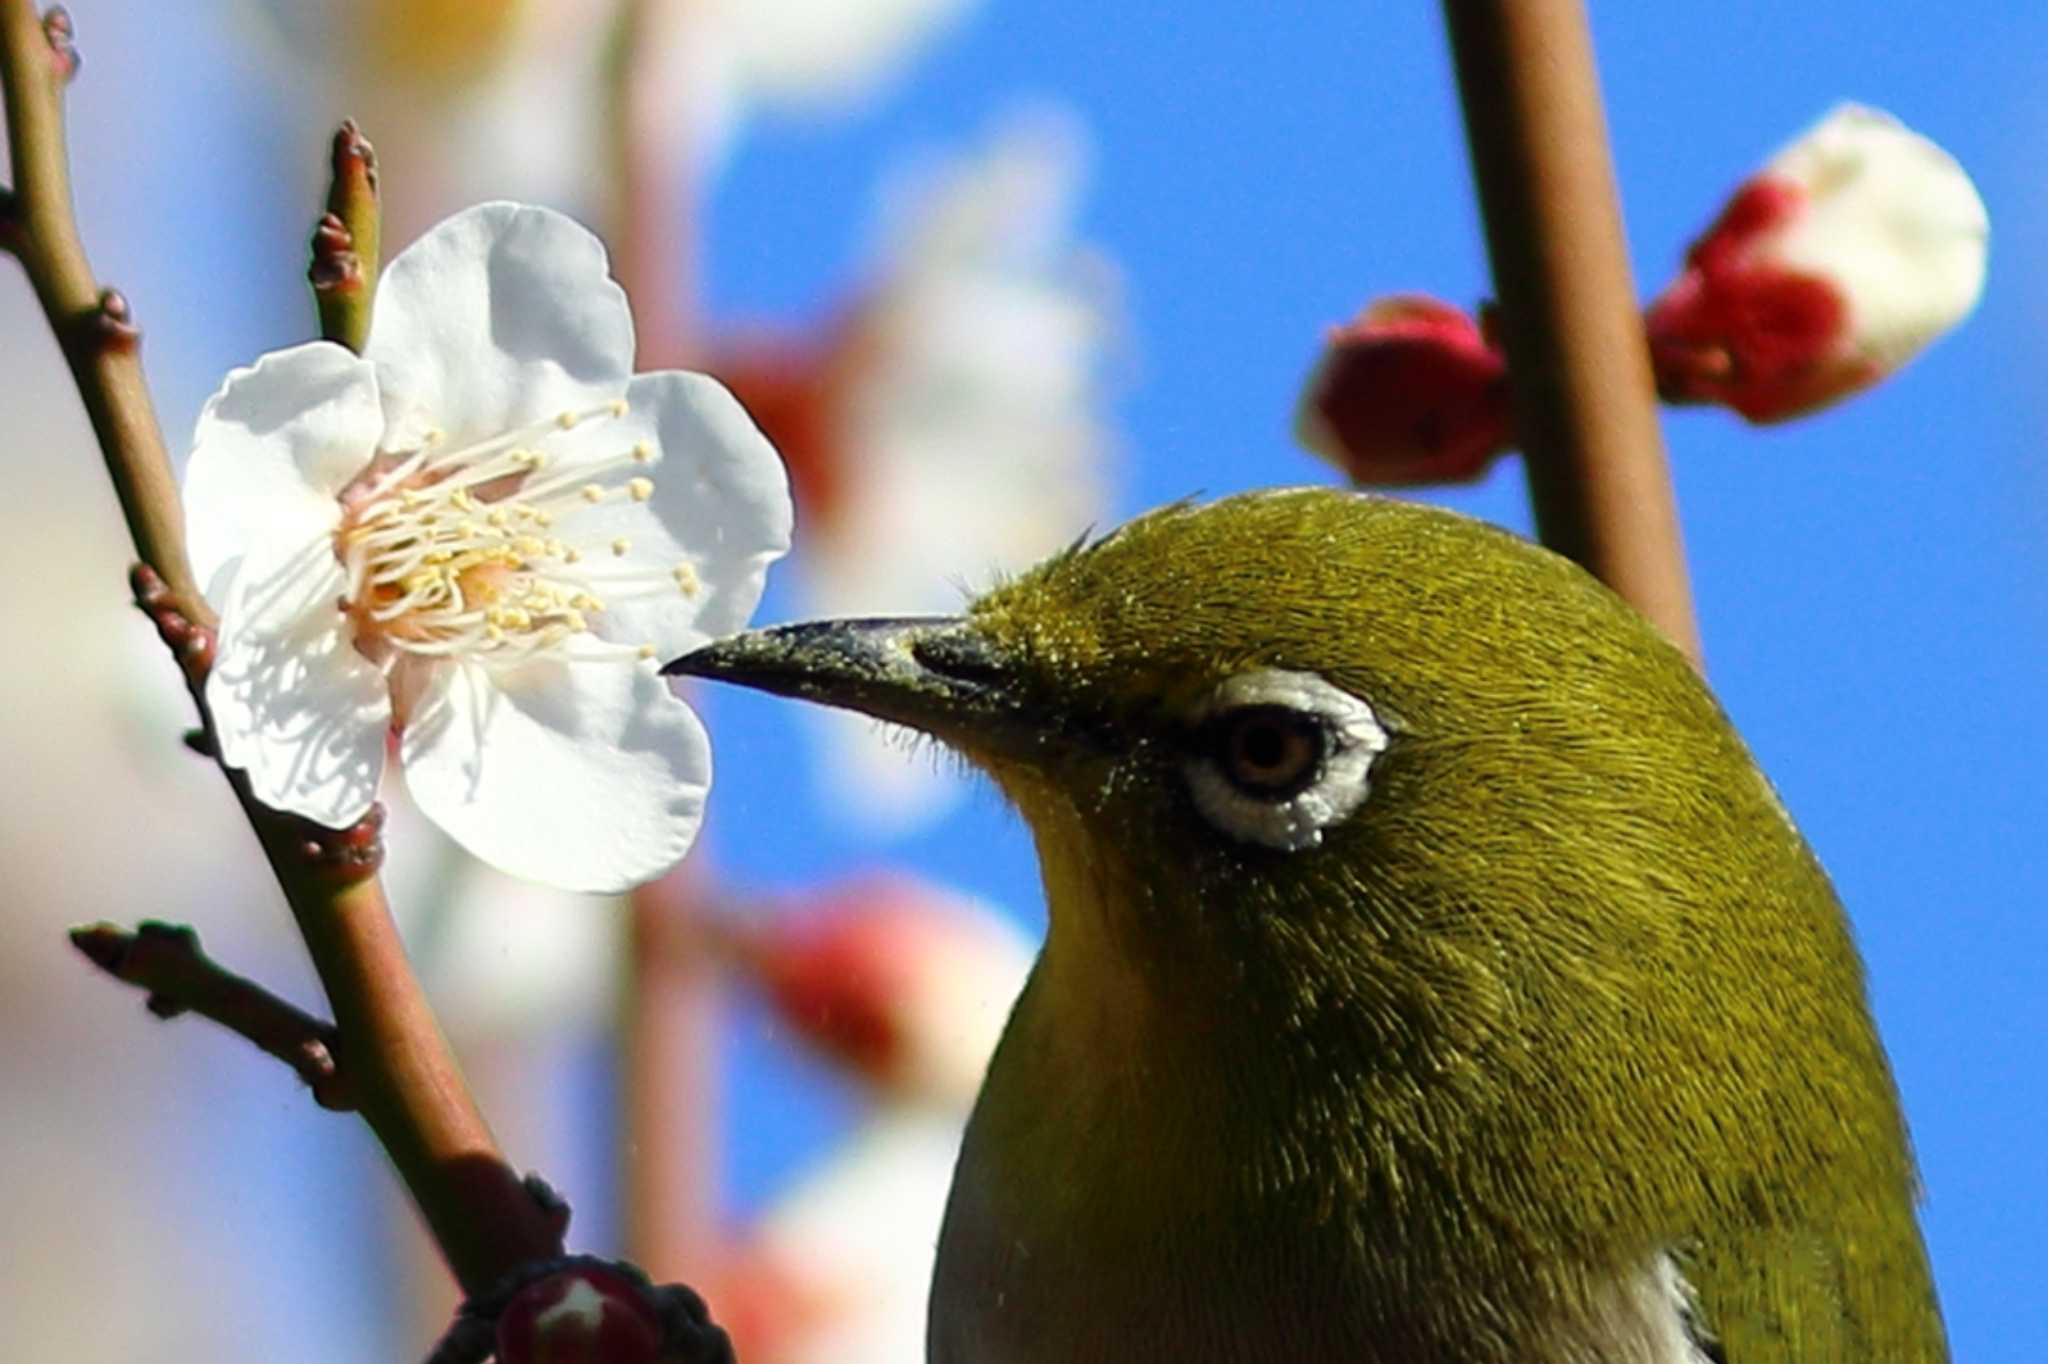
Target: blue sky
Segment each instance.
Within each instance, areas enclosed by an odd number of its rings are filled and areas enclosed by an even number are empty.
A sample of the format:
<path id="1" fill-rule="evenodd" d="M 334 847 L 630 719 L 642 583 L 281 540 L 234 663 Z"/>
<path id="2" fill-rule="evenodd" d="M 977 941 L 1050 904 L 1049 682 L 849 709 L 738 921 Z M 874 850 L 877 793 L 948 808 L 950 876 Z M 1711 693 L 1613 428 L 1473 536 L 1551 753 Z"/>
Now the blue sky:
<path id="1" fill-rule="evenodd" d="M 1881 105 L 1946 145 L 1975 176 L 1993 216 L 1991 283 L 1977 316 L 1887 386 L 1823 417 L 1760 433 L 1719 412 L 1674 413 L 1667 422 L 1713 683 L 1835 877 L 1868 957 L 1874 1000 L 1911 1118 L 1928 1193 L 1925 1222 L 1958 1358 L 1992 1364 L 2048 1359 L 2040 1244 L 2048 1225 L 2047 998 L 2036 979 L 2048 942 L 2042 763 L 2048 756 L 2048 466 L 2040 456 L 2048 198 L 2038 168 L 2048 147 L 2048 11 L 2029 6 L 1867 7 L 1831 0 L 1798 8 L 1752 3 L 1604 5 L 1595 22 L 1636 275 L 1647 295 L 1735 179 L 1842 97 Z M 861 258 L 874 176 L 906 146 L 958 146 L 1020 100 L 1057 99 L 1082 115 L 1096 147 L 1083 231 L 1120 263 L 1132 329 L 1116 405 L 1125 444 L 1118 517 L 1175 497 L 1328 477 L 1286 438 L 1289 412 L 1320 331 L 1375 294 L 1419 288 L 1467 304 L 1487 292 L 1485 261 L 1441 30 L 1433 6 L 1300 3 L 1248 21 L 1246 7 L 990 0 L 868 115 L 752 127 L 719 181 L 708 220 L 708 287 L 713 313 L 803 316 L 830 298 Z M 77 89 L 81 208 L 103 273 L 130 290 L 151 329 L 151 368 L 174 439 L 228 366 L 304 334 L 299 271 L 306 183 L 278 167 L 313 161 L 305 135 L 343 110 L 278 119 L 273 87 L 215 20 L 82 0 L 88 73 Z M 1035 875 L 1023 831 L 986 791 L 924 835 L 881 846 L 835 825 L 766 818 L 806 750 L 782 702 L 731 694 L 710 703 L 721 755 L 712 837 L 733 877 L 771 888 L 889 860 L 907 862 L 1039 919 Z M 739 1197 L 754 1200 L 846 1115 L 843 1095 L 758 1084 L 745 1091 L 730 1156 Z M 1525 528 L 1520 469 L 1509 460 L 1487 482 L 1437 500 Z M 750 1063 L 807 1080 L 742 1039 Z"/>

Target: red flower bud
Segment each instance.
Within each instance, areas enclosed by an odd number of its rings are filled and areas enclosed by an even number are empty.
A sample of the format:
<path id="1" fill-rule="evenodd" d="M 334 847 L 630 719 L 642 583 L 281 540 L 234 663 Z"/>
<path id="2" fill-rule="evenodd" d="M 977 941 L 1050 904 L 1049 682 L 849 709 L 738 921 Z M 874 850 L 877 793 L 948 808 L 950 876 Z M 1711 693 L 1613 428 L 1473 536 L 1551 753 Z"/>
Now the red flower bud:
<path id="1" fill-rule="evenodd" d="M 1336 465 L 1359 485 L 1389 486 L 1473 480 L 1513 443 L 1505 356 L 1472 318 L 1456 308 L 1424 296 L 1398 295 L 1375 301 L 1351 323 L 1330 330 L 1324 351 L 1305 386 L 1297 416 L 1296 435 L 1303 445 Z"/>
<path id="2" fill-rule="evenodd" d="M 519 1291 L 497 1318 L 497 1359 L 500 1364 L 656 1364 L 662 1344 L 662 1330 L 656 1309 L 645 1290 L 625 1275 L 593 1265 L 578 1265 L 544 1277 Z"/>
<path id="3" fill-rule="evenodd" d="M 1742 185 L 1707 232 L 1689 249 L 1682 272 L 1647 311 L 1646 324 L 1660 393 L 1668 402 L 1725 404 L 1755 423 L 1773 422 L 1815 411 L 1881 380 L 1966 316 L 1982 291 L 1988 226 L 1984 207 L 1968 177 L 1944 150 L 1879 111 L 1846 104 L 1772 159 L 1763 171 Z"/>

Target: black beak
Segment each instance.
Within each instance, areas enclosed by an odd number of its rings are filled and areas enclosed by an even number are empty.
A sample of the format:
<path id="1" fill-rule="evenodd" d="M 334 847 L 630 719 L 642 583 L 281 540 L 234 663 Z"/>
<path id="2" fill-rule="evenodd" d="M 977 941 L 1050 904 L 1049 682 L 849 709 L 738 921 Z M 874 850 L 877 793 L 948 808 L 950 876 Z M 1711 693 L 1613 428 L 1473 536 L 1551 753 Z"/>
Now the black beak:
<path id="1" fill-rule="evenodd" d="M 912 617 L 808 622 L 748 632 L 717 641 L 665 664 L 663 674 L 708 678 L 847 709 L 921 730 L 969 751 L 1011 747 L 1005 740 L 1032 732 L 1006 662 L 970 619 L 959 617 Z"/>

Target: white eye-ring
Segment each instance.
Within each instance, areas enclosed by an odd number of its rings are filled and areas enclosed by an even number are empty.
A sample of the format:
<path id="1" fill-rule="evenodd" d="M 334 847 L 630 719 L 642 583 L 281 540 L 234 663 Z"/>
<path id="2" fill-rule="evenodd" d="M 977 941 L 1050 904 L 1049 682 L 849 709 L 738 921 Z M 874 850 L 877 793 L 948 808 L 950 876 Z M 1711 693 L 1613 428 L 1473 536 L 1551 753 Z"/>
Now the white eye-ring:
<path id="1" fill-rule="evenodd" d="M 1265 669 L 1239 675 L 1223 682 L 1190 718 L 1194 745 L 1184 764 L 1195 804 L 1212 824 L 1228 836 L 1289 852 L 1319 845 L 1324 830 L 1350 816 L 1369 794 L 1372 762 L 1388 745 L 1388 732 L 1368 703 L 1311 672 Z"/>

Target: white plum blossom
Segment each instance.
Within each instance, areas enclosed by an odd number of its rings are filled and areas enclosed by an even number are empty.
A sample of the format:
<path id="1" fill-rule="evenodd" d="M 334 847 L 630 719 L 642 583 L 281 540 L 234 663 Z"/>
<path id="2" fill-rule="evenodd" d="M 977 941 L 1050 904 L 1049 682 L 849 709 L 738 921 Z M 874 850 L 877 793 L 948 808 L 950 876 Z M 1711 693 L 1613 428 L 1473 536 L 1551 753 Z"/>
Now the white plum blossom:
<path id="1" fill-rule="evenodd" d="M 550 210 L 494 202 L 441 222 L 393 261 L 380 282 L 364 354 L 321 341 L 273 353 L 232 374 L 200 415 L 185 486 L 193 565 L 222 622 L 206 695 L 224 762 L 245 772 L 259 801 L 336 828 L 362 817 L 375 797 L 392 731 L 408 791 L 421 809 L 473 854 L 511 873 L 572 890 L 612 892 L 652 877 L 679 860 L 695 834 L 710 773 L 708 742 L 696 717 L 656 675 L 657 662 L 743 625 L 757 603 L 768 563 L 787 550 L 791 512 L 781 461 L 735 400 L 716 380 L 676 371 L 634 375 L 631 315 L 596 237 Z"/>
<path id="2" fill-rule="evenodd" d="M 1984 286 L 1988 236 L 1987 210 L 1966 172 L 1946 150 L 1880 110 L 1844 103 L 1782 150 L 1737 189 L 1707 232 L 1689 249 L 1682 272 L 1648 309 L 1646 322 L 1660 391 L 1668 401 L 1724 403 L 1754 422 L 1777 421 L 1809 413 L 1879 382 L 1968 315 Z"/>

